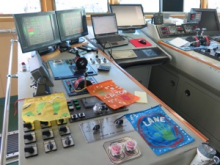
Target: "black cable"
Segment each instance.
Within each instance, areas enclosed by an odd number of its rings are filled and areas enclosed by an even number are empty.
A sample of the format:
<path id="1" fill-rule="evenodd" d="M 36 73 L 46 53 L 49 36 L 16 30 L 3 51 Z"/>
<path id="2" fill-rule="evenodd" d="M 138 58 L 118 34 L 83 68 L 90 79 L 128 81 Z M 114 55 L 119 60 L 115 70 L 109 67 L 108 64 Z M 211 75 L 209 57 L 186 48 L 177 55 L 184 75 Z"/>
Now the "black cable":
<path id="1" fill-rule="evenodd" d="M 105 47 L 107 43 L 111 46 L 109 47 L 111 51 L 108 51 L 108 52 L 110 56 L 110 58 L 114 59 L 112 55 L 112 46 L 110 42 L 109 41 L 105 42 L 104 47 L 104 51 L 106 48 Z"/>

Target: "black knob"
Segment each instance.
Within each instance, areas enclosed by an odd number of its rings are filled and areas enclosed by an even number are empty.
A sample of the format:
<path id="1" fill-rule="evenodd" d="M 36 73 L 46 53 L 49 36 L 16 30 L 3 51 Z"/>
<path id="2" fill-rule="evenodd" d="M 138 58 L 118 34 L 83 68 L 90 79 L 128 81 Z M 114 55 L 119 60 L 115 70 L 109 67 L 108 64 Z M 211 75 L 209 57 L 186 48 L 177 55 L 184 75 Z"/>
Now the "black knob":
<path id="1" fill-rule="evenodd" d="M 48 126 L 49 123 L 44 121 L 41 121 L 40 123 L 45 126 Z"/>
<path id="2" fill-rule="evenodd" d="M 62 132 L 66 133 L 67 131 L 67 127 L 65 126 L 61 126 L 59 129 L 60 132 Z"/>
<path id="3" fill-rule="evenodd" d="M 27 153 L 33 154 L 34 153 L 34 149 L 33 146 L 28 146 L 24 148 L 24 152 L 29 152 Z"/>
<path id="4" fill-rule="evenodd" d="M 119 119 L 121 120 L 117 120 L 116 123 L 117 126 L 121 126 L 123 123 L 123 119 Z"/>
<path id="5" fill-rule="evenodd" d="M 64 123 L 64 119 L 59 119 L 60 124 L 63 124 Z"/>
<path id="6" fill-rule="evenodd" d="M 47 148 L 50 150 L 52 150 L 54 146 L 52 142 L 50 140 L 47 145 Z"/>
<path id="7" fill-rule="evenodd" d="M 26 139 L 30 141 L 33 140 L 33 135 L 31 134 L 25 134 L 24 137 L 24 139 Z"/>
<path id="8" fill-rule="evenodd" d="M 175 82 L 171 80 L 170 82 L 171 86 L 175 86 Z"/>
<path id="9" fill-rule="evenodd" d="M 49 137 L 51 134 L 52 133 L 48 130 L 46 130 L 42 132 L 42 135 Z"/>
<path id="10" fill-rule="evenodd" d="M 98 124 L 94 126 L 93 129 L 95 131 L 101 130 L 100 129 L 100 125 Z"/>
<path id="11" fill-rule="evenodd" d="M 71 141 L 69 137 L 66 137 L 65 142 L 65 144 L 69 146 L 71 143 Z"/>
<path id="12" fill-rule="evenodd" d="M 191 95 L 190 91 L 189 90 L 185 90 L 185 94 L 187 97 Z"/>
<path id="13" fill-rule="evenodd" d="M 30 123 L 24 123 L 23 126 L 28 129 L 32 129 L 32 124 Z"/>

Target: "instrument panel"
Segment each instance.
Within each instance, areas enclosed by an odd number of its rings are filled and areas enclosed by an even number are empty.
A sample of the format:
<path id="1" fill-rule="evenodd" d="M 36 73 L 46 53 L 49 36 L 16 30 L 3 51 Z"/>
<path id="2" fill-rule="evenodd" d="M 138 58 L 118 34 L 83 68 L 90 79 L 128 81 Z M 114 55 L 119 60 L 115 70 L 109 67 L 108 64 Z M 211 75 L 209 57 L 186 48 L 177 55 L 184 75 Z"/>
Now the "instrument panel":
<path id="1" fill-rule="evenodd" d="M 160 38 L 179 37 L 177 36 L 189 36 L 194 35 L 196 34 L 195 29 L 198 28 L 198 25 L 194 23 L 186 23 L 188 24 L 177 25 L 173 24 L 165 25 L 167 24 L 161 25 L 157 25 L 157 30 L 160 36 Z"/>

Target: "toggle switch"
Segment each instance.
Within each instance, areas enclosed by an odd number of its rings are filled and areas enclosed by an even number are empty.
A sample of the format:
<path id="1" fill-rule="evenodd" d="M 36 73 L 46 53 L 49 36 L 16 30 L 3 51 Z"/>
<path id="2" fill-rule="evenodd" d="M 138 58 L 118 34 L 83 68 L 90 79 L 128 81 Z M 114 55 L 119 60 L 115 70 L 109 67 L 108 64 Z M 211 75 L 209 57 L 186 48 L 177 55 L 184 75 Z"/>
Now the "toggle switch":
<path id="1" fill-rule="evenodd" d="M 31 143 L 36 142 L 36 137 L 35 132 L 32 132 L 24 134 L 24 143 L 27 144 Z"/>
<path id="2" fill-rule="evenodd" d="M 57 149 L 57 147 L 54 139 L 48 141 L 44 141 L 44 148 L 46 153 L 49 152 L 58 150 Z"/>
<path id="3" fill-rule="evenodd" d="M 25 132 L 33 131 L 34 129 L 34 124 L 32 123 L 24 123 L 23 125 L 24 129 L 24 133 Z"/>
<path id="4" fill-rule="evenodd" d="M 30 141 L 34 140 L 33 139 L 33 135 L 31 134 L 25 134 L 24 137 L 24 139 L 26 139 Z"/>
<path id="5" fill-rule="evenodd" d="M 71 136 L 72 135 L 70 135 L 62 137 L 61 141 L 62 140 L 63 147 L 66 148 L 70 147 L 75 145 L 75 144 Z"/>
<path id="6" fill-rule="evenodd" d="M 52 142 L 50 140 L 47 145 L 48 150 L 52 151 L 50 150 L 52 150 L 54 146 Z"/>
<path id="7" fill-rule="evenodd" d="M 24 148 L 24 152 L 29 152 L 27 153 L 33 154 L 34 152 L 35 151 L 33 146 L 28 146 Z"/>
<path id="8" fill-rule="evenodd" d="M 68 127 L 66 126 L 60 126 L 59 131 L 59 132 L 61 136 L 65 135 L 70 134 L 70 131 Z"/>
<path id="9" fill-rule="evenodd" d="M 42 130 L 42 135 L 44 140 L 53 138 L 54 137 L 53 132 L 52 130 L 44 130 L 43 132 Z"/>
<path id="10" fill-rule="evenodd" d="M 94 133 L 93 131 L 94 135 L 95 134 L 99 132 L 100 130 L 100 124 L 96 124 L 93 128 Z"/>
<path id="11" fill-rule="evenodd" d="M 32 145 L 25 146 L 24 151 L 25 158 L 34 157 L 32 156 L 37 156 L 38 155 L 37 146 L 36 144 L 30 144 Z"/>

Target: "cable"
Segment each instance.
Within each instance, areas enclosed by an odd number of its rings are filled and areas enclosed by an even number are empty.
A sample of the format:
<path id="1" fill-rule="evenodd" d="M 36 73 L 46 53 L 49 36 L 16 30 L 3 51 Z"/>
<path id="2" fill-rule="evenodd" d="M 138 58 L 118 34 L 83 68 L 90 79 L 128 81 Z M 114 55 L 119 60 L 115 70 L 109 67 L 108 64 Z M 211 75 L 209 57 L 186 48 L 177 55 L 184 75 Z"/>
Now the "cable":
<path id="1" fill-rule="evenodd" d="M 108 41 L 106 43 L 105 41 L 104 47 L 104 51 L 106 48 L 105 47 L 107 43 L 110 45 L 110 49 L 111 51 L 108 51 L 108 52 L 110 56 L 110 58 L 114 59 L 112 55 L 112 47 L 111 43 Z"/>
<path id="2" fill-rule="evenodd" d="M 16 114 L 18 110 L 17 111 L 16 105 L 18 101 L 23 101 L 25 98 L 17 100 L 16 100 L 14 104 L 14 116 L 16 116 Z"/>

